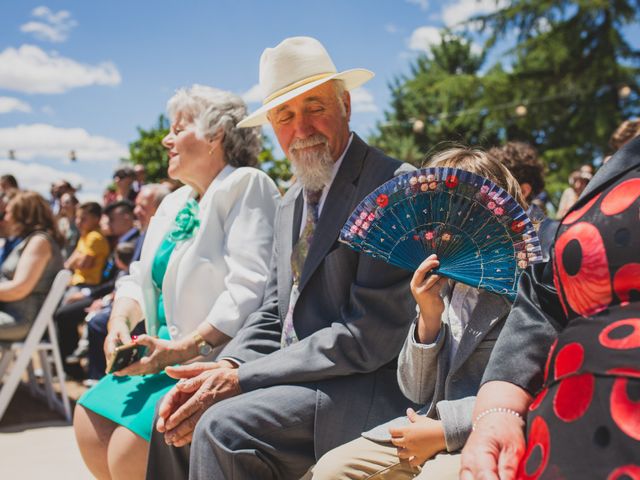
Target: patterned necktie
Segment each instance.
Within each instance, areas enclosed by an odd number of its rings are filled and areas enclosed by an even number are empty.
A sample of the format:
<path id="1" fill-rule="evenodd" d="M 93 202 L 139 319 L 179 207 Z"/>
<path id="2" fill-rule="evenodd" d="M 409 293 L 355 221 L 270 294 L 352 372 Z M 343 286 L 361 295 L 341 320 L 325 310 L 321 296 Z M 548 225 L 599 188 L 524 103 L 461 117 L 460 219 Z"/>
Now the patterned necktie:
<path id="1" fill-rule="evenodd" d="M 293 311 L 297 300 L 299 296 L 299 291 L 298 286 L 304 265 L 313 237 L 319 213 L 319 201 L 322 194 L 322 190 L 314 191 L 305 191 L 306 213 L 306 221 L 301 235 L 293 249 L 291 259 L 293 282 L 287 314 L 284 321 L 281 338 L 281 346 L 285 347 L 298 341 L 293 324 Z"/>

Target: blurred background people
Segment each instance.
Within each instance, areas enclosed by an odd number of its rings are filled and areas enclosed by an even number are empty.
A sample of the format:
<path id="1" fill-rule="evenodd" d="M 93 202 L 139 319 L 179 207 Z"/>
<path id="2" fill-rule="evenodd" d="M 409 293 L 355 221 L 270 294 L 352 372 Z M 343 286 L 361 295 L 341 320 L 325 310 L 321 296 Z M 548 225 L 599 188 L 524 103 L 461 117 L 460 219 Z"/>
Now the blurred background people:
<path id="1" fill-rule="evenodd" d="M 544 190 L 545 185 L 544 176 L 544 166 L 536 149 L 529 144 L 522 142 L 508 142 L 504 145 L 490 149 L 488 153 L 502 163 L 518 181 L 522 194 L 528 206 L 527 213 L 532 220 L 537 223 L 538 235 L 540 239 L 543 255 L 548 255 L 554 237 L 558 222 L 550 219 L 546 216 L 543 202 L 535 203 L 535 201 Z"/>
<path id="2" fill-rule="evenodd" d="M 577 170 L 572 172 L 568 179 L 569 187 L 563 191 L 559 204 L 556 219 L 562 219 L 575 203 L 586 187 L 589 181 L 592 177 L 592 174 L 585 170 Z"/>
<path id="3" fill-rule="evenodd" d="M 51 184 L 50 195 L 51 195 L 49 201 L 53 214 L 56 215 L 59 213 L 60 205 L 60 200 L 63 194 L 68 193 L 75 194 L 76 190 L 68 181 L 64 180 L 59 180 Z"/>
<path id="4" fill-rule="evenodd" d="M 95 252 L 99 250 L 102 255 L 105 241 L 107 255 L 99 271 L 99 277 L 97 282 L 91 283 L 84 282 L 69 289 L 61 305 L 54 314 L 54 320 L 58 326 L 59 344 L 65 367 L 70 376 L 82 378 L 84 373 L 78 364 L 78 352 L 73 350 L 77 348 L 80 337 L 78 329 L 82 326 L 88 310 L 95 300 L 100 299 L 113 292 L 118 272 L 114 253 L 118 244 L 129 242 L 135 242 L 139 235 L 139 231 L 134 224 L 133 204 L 128 201 L 118 201 L 106 207 L 102 216 L 105 220 L 104 228 L 99 231 L 93 230 L 90 234 L 99 233 L 104 242 L 96 237 L 87 241 L 87 251 Z M 81 345 L 80 352 L 87 349 L 86 331 L 84 331 L 85 344 Z M 100 243 L 99 249 L 91 246 Z"/>
<path id="5" fill-rule="evenodd" d="M 78 287 L 97 285 L 101 282 L 103 270 L 110 251 L 109 243 L 100 230 L 99 226 L 103 208 L 97 202 L 88 202 L 80 205 L 77 210 L 76 223 L 80 236 L 76 247 L 65 263 L 65 268 L 72 270 L 73 274 L 70 285 Z"/>
<path id="6" fill-rule="evenodd" d="M 18 182 L 14 176 L 9 174 L 4 175 L 0 176 L 0 196 L 10 192 L 19 190 Z"/>
<path id="7" fill-rule="evenodd" d="M 65 241 L 63 252 L 65 259 L 69 257 L 76 247 L 80 234 L 76 224 L 76 212 L 78 203 L 78 200 L 73 193 L 67 192 L 60 197 L 60 206 L 59 211 L 56 217 L 58 228 Z"/>
<path id="8" fill-rule="evenodd" d="M 113 190 L 109 189 L 106 191 L 103 199 L 103 203 L 105 207 L 112 203 L 125 200 L 132 202 L 134 202 L 137 192 L 134 188 L 134 182 L 136 179 L 136 174 L 133 168 L 126 166 L 117 169 L 113 175 Z"/>
<path id="9" fill-rule="evenodd" d="M 133 188 L 137 195 L 146 182 L 146 170 L 144 165 L 140 164 L 136 164 L 133 168 L 135 177 L 133 185 Z"/>
<path id="10" fill-rule="evenodd" d="M 640 119 L 628 119 L 621 123 L 611 136 L 609 141 L 609 145 L 614 153 L 631 140 L 640 135 Z M 608 155 L 603 158 L 603 163 L 606 163 L 612 156 Z"/>
<path id="11" fill-rule="evenodd" d="M 63 268 L 63 261 L 60 249 L 63 241 L 50 208 L 45 199 L 35 192 L 26 191 L 18 193 L 10 201 L 6 208 L 4 220 L 10 236 L 18 242 L 5 258 L 0 267 L 0 341 L 19 341 L 25 338 L 49 291 L 56 274 Z"/>

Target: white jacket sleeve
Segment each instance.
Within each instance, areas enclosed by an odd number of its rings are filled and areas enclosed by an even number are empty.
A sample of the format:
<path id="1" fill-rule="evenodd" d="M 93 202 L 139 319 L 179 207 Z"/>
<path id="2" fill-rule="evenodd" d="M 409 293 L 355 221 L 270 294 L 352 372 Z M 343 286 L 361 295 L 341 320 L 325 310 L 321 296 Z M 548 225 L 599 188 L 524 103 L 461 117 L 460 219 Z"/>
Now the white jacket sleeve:
<path id="1" fill-rule="evenodd" d="M 244 324 L 247 317 L 261 306 L 269 271 L 269 265 L 273 241 L 273 229 L 276 210 L 280 194 L 273 181 L 263 172 L 256 170 L 249 175 L 244 175 L 240 185 L 235 185 L 233 191 L 238 193 L 228 198 L 232 204 L 224 221 L 225 239 L 223 249 L 223 258 L 226 269 L 224 281 L 225 290 L 219 295 L 205 320 L 228 336 L 233 337 Z"/>

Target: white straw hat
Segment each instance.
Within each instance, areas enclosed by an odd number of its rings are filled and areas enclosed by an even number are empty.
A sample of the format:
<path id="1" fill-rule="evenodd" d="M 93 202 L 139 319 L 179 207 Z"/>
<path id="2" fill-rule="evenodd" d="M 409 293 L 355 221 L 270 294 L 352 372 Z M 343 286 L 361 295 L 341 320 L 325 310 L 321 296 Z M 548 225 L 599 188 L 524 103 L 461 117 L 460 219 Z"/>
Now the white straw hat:
<path id="1" fill-rule="evenodd" d="M 265 49 L 260 60 L 259 86 L 263 95 L 263 106 L 238 123 L 237 127 L 250 127 L 262 125 L 268 121 L 266 115 L 269 110 L 288 101 L 293 98 L 326 82 L 334 79 L 343 80 L 346 90 L 353 89 L 365 83 L 374 76 L 373 72 L 365 69 L 354 69 L 338 72 L 327 51 L 319 41 L 310 37 L 293 37 L 283 40 L 277 47 Z"/>

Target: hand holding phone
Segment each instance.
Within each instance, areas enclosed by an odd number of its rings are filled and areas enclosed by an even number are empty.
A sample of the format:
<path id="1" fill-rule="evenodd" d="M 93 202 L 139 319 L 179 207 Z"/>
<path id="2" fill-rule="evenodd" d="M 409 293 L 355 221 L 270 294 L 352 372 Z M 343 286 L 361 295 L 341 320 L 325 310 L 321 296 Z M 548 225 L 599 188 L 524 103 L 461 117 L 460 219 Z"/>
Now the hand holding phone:
<path id="1" fill-rule="evenodd" d="M 118 346 L 115 350 L 114 355 L 109 360 L 107 367 L 107 373 L 112 373 L 120 370 L 130 365 L 144 357 L 147 351 L 147 346 L 131 343 L 130 344 Z"/>

